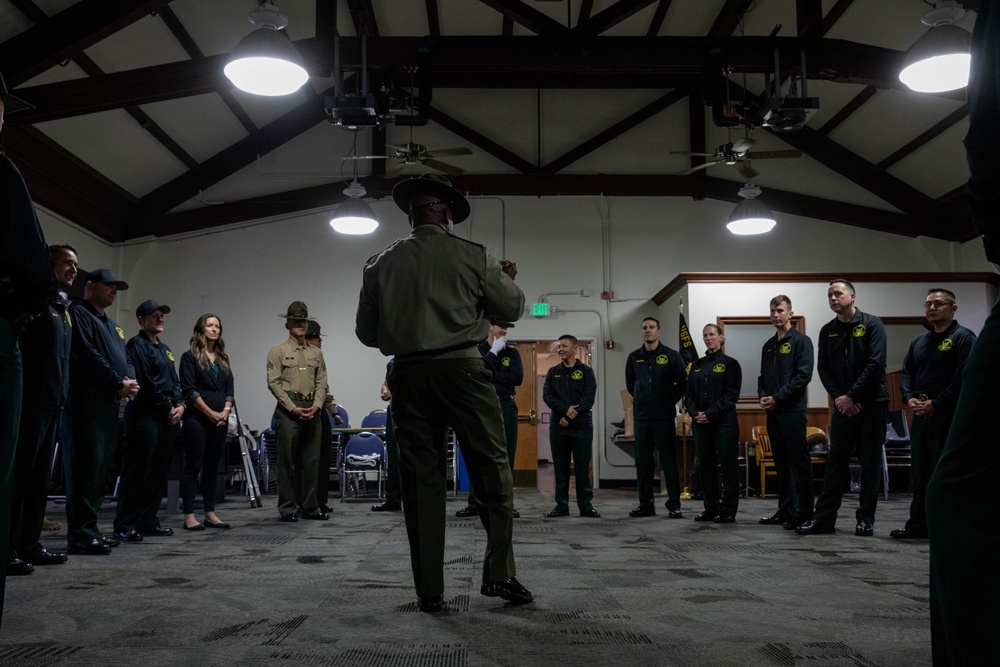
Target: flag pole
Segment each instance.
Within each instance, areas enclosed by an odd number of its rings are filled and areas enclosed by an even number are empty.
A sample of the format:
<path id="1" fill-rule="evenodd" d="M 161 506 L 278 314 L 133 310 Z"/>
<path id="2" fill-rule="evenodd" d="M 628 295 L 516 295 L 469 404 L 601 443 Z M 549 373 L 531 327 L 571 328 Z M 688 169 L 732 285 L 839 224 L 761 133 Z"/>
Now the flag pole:
<path id="1" fill-rule="evenodd" d="M 688 464 L 688 439 L 687 432 L 688 416 L 685 401 L 681 400 L 680 427 L 682 443 L 682 457 L 683 479 L 682 491 L 680 495 L 681 499 L 692 499 L 693 495 L 690 490 L 690 468 Z M 679 339 L 681 355 L 686 364 L 686 372 L 690 372 L 691 365 L 697 356 L 686 325 L 683 308 L 683 297 L 679 298 L 679 304 L 680 317 L 679 322 Z M 693 353 L 694 359 L 689 358 Z"/>

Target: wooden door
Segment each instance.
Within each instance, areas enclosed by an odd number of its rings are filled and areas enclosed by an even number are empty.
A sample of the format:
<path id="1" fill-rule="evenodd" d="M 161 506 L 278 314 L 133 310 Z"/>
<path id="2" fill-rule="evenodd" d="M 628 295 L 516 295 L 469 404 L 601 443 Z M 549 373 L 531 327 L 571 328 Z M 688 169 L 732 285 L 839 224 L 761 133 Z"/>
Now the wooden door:
<path id="1" fill-rule="evenodd" d="M 524 371 L 524 380 L 521 386 L 517 388 L 515 398 L 518 409 L 518 440 L 513 475 L 515 487 L 536 487 L 538 462 L 536 396 L 536 344 L 532 342 L 513 343 L 521 357 Z"/>

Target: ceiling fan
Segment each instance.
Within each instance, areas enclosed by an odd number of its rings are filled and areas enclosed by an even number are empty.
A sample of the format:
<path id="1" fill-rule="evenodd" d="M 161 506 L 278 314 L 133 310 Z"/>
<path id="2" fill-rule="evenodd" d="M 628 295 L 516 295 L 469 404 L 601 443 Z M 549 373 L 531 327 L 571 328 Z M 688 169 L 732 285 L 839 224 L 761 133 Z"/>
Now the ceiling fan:
<path id="1" fill-rule="evenodd" d="M 718 164 L 724 164 L 735 167 L 746 179 L 751 180 L 759 174 L 750 164 L 750 159 L 796 158 L 802 156 L 802 151 L 795 149 L 751 152 L 751 147 L 758 141 L 751 136 L 751 130 L 747 127 L 745 136 L 717 147 L 714 153 L 701 153 L 681 151 L 670 151 L 670 154 L 679 154 L 711 158 L 704 163 L 679 173 L 676 175 L 687 175 Z"/>

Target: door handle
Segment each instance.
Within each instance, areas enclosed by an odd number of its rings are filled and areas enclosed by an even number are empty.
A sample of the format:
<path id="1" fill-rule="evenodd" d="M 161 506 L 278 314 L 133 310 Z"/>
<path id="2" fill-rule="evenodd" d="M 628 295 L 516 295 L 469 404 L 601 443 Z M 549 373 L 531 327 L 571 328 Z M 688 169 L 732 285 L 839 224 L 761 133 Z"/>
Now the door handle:
<path id="1" fill-rule="evenodd" d="M 527 423 L 533 426 L 537 424 L 537 414 L 535 410 L 531 409 L 526 415 L 518 414 L 518 422 Z"/>

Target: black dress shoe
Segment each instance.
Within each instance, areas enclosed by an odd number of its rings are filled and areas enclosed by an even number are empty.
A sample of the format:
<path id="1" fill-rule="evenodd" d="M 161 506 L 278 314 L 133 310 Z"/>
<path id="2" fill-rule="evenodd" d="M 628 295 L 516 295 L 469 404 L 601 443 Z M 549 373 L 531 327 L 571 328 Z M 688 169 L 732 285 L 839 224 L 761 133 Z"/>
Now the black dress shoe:
<path id="1" fill-rule="evenodd" d="M 553 518 L 569 516 L 569 510 L 559 507 L 557 507 L 552 510 L 543 516 L 549 518 Z"/>
<path id="2" fill-rule="evenodd" d="M 729 523 L 735 523 L 736 519 L 735 515 L 727 514 L 720 514 L 713 519 L 714 523 L 724 524 Z"/>
<path id="3" fill-rule="evenodd" d="M 123 542 L 130 542 L 135 543 L 143 541 L 143 535 L 134 529 L 129 531 L 117 531 L 114 535 Z"/>
<path id="4" fill-rule="evenodd" d="M 771 516 L 761 518 L 758 522 L 762 525 L 783 525 L 791 520 L 790 518 L 776 514 Z"/>
<path id="5" fill-rule="evenodd" d="M 205 528 L 223 529 L 223 530 L 232 528 L 230 524 L 226 522 L 212 522 L 207 519 L 202 523 Z"/>
<path id="6" fill-rule="evenodd" d="M 28 556 L 27 560 L 32 564 L 36 566 L 56 565 L 66 563 L 68 559 L 67 554 L 51 552 L 43 548 L 41 550 Z"/>
<path id="7" fill-rule="evenodd" d="M 161 537 L 172 536 L 174 533 L 173 529 L 166 527 L 158 527 L 150 529 L 146 529 L 139 531 L 140 535 L 148 537 Z"/>
<path id="8" fill-rule="evenodd" d="M 19 558 L 13 558 L 8 561 L 7 569 L 6 572 L 7 576 L 16 576 L 29 575 L 34 572 L 34 568 L 32 564 Z"/>
<path id="9" fill-rule="evenodd" d="M 490 597 L 500 597 L 503 599 L 515 604 L 525 604 L 533 600 L 533 595 L 522 585 L 518 581 L 515 577 L 510 577 L 497 582 L 482 585 L 481 590 L 482 595 Z"/>
<path id="10" fill-rule="evenodd" d="M 469 505 L 464 508 L 456 512 L 455 516 L 459 518 L 469 518 L 473 517 L 478 516 L 478 511 L 476 507 Z"/>
<path id="11" fill-rule="evenodd" d="M 802 535 L 831 534 L 835 532 L 835 528 L 832 526 L 818 524 L 815 520 L 811 520 L 795 528 L 795 533 Z"/>
<path id="12" fill-rule="evenodd" d="M 73 542 L 68 544 L 67 552 L 70 554 L 81 555 L 109 555 L 112 548 L 100 540 L 94 539 L 87 542 Z"/>
<path id="13" fill-rule="evenodd" d="M 101 542 L 109 547 L 113 548 L 119 546 L 121 543 L 119 539 L 113 535 L 108 536 L 102 536 L 100 539 Z"/>
<path id="14" fill-rule="evenodd" d="M 866 520 L 858 521 L 855 531 L 855 536 L 861 536 L 865 537 L 869 536 L 873 536 L 874 532 L 874 528 L 872 523 Z"/>
<path id="15" fill-rule="evenodd" d="M 515 508 L 513 509 L 512 510 L 512 517 L 515 518 L 520 518 L 521 516 L 519 511 Z"/>
<path id="16" fill-rule="evenodd" d="M 309 520 L 326 521 L 330 519 L 330 515 L 321 511 L 317 511 L 312 513 L 304 513 L 301 518 L 304 520 Z"/>
<path id="17" fill-rule="evenodd" d="M 897 539 L 926 539 L 928 536 L 927 530 L 921 531 L 905 528 L 893 530 L 890 533 L 890 537 Z"/>
<path id="18" fill-rule="evenodd" d="M 371 507 L 371 511 L 376 512 L 394 512 L 401 511 L 401 505 L 397 503 L 389 501 L 386 501 L 380 504 L 374 505 Z"/>
<path id="19" fill-rule="evenodd" d="M 419 611 L 427 613 L 434 613 L 442 611 L 443 607 L 442 596 L 441 595 L 419 599 Z"/>
<path id="20" fill-rule="evenodd" d="M 600 513 L 595 508 L 591 507 L 591 508 L 584 510 L 580 511 L 580 516 L 586 518 L 600 518 Z"/>
<path id="21" fill-rule="evenodd" d="M 196 524 L 193 526 L 188 526 L 187 524 L 183 524 L 183 530 L 190 531 L 205 531 L 205 526 L 201 524 Z"/>
<path id="22" fill-rule="evenodd" d="M 319 508 L 319 510 L 327 514 L 332 513 L 333 509 L 330 505 L 326 504 L 322 504 Z"/>
<path id="23" fill-rule="evenodd" d="M 683 518 L 682 510 L 678 509 L 672 509 L 668 511 L 668 518 L 675 519 L 679 519 Z"/>
<path id="24" fill-rule="evenodd" d="M 654 508 L 640 506 L 635 509 L 629 512 L 628 516 L 632 518 L 655 516 L 656 513 Z"/>
<path id="25" fill-rule="evenodd" d="M 294 513 L 290 513 L 288 514 L 284 514 L 280 515 L 280 521 L 287 522 L 297 522 L 300 518 Z"/>
<path id="26" fill-rule="evenodd" d="M 704 511 L 694 516 L 694 521 L 699 522 L 710 522 L 714 521 L 716 517 L 716 512 Z"/>
<path id="27" fill-rule="evenodd" d="M 782 524 L 782 526 L 785 530 L 794 530 L 803 524 L 808 523 L 809 519 L 805 520 L 791 519 Z"/>

